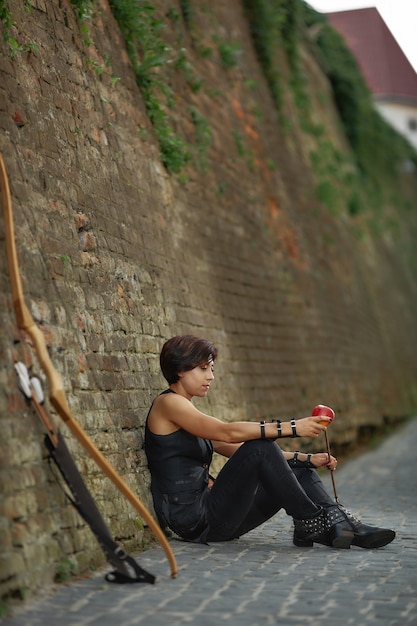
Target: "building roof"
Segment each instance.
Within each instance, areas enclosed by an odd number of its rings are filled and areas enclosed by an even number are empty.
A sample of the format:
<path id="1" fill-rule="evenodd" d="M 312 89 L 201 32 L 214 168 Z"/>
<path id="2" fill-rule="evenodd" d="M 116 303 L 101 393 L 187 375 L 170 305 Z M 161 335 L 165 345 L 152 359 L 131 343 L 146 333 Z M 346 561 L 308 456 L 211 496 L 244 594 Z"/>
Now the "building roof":
<path id="1" fill-rule="evenodd" d="M 377 96 L 391 96 L 395 98 L 417 101 L 417 74 L 375 7 L 362 9 L 328 13 L 327 17 L 330 23 L 344 38 L 349 48 L 356 58 L 371 91 Z"/>

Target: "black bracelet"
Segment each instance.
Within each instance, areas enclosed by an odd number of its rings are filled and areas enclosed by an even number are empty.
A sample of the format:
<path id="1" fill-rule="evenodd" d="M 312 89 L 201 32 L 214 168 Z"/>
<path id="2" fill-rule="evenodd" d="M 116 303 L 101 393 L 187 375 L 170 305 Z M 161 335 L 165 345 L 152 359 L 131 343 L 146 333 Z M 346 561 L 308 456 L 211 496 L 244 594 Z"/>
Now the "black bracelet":
<path id="1" fill-rule="evenodd" d="M 311 461 L 312 453 L 307 453 L 307 457 L 306 461 L 307 463 L 307 467 L 315 467 L 313 463 Z"/>
<path id="2" fill-rule="evenodd" d="M 265 439 L 265 421 L 261 421 L 260 424 L 261 439 Z"/>
<path id="3" fill-rule="evenodd" d="M 291 435 L 293 438 L 298 436 L 297 433 L 296 428 L 296 424 L 295 419 L 291 419 L 290 423 L 291 425 L 292 431 L 292 435 Z"/>
<path id="4" fill-rule="evenodd" d="M 295 451 L 294 453 L 293 460 L 293 461 L 295 465 L 298 461 L 298 459 L 299 451 Z"/>
<path id="5" fill-rule="evenodd" d="M 275 422 L 276 422 L 277 428 L 278 438 L 281 438 L 282 436 L 282 424 L 281 420 L 277 419 L 272 421 Z"/>

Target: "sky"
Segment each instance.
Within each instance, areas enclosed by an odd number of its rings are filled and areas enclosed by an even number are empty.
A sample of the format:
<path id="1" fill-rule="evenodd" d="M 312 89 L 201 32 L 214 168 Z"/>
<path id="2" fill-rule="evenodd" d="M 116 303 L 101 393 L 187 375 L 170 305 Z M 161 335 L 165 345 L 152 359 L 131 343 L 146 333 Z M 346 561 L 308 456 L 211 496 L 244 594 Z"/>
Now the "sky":
<path id="1" fill-rule="evenodd" d="M 413 67 L 417 72 L 417 0 L 311 0 L 307 0 L 308 4 L 316 10 L 325 13 L 362 8 L 376 7 L 376 8 L 399 45 L 407 57 Z"/>

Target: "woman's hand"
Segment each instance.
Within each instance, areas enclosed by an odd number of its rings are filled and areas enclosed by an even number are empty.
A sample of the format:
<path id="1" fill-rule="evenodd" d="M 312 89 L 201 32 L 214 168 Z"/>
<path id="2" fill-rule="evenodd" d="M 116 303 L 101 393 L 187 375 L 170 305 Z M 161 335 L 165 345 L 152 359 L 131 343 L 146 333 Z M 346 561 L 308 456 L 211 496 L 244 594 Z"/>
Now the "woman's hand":
<path id="1" fill-rule="evenodd" d="M 317 468 L 326 468 L 332 471 L 336 470 L 337 463 L 337 459 L 331 455 L 329 456 L 327 453 L 323 452 L 321 453 L 315 453 L 311 455 L 311 463 Z"/>
<path id="2" fill-rule="evenodd" d="M 318 437 L 318 435 L 326 430 L 328 424 L 330 424 L 332 420 L 328 417 L 324 416 L 312 416 L 300 419 L 295 421 L 297 433 L 298 436 L 303 437 L 308 437 L 313 438 Z M 323 422 L 326 421 L 327 425 L 324 425 L 319 422 Z"/>

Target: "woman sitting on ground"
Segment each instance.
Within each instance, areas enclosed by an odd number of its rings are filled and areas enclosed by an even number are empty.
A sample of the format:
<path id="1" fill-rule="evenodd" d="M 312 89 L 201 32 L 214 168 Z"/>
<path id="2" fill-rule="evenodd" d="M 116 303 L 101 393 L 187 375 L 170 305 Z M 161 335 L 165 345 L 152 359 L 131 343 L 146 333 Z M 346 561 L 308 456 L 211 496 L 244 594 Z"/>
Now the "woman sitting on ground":
<path id="1" fill-rule="evenodd" d="M 235 539 L 262 524 L 283 508 L 294 521 L 293 543 L 297 546 L 312 546 L 314 542 L 338 548 L 348 548 L 353 545 L 365 548 L 378 548 L 390 543 L 395 537 L 394 531 L 365 525 L 329 496 L 315 468 L 336 469 L 337 459 L 324 452 L 311 454 L 283 452 L 274 440 L 281 438 L 296 436 L 315 438 L 327 428 L 320 422 L 332 420 L 321 416 L 311 416 L 296 420 L 254 423 L 246 421 L 227 423 L 199 411 L 192 403 L 193 397 L 205 397 L 214 378 L 213 367 L 218 351 L 210 341 L 190 335 L 172 337 L 163 345 L 159 364 L 170 387 L 154 400 L 147 417 L 145 433 L 145 449 L 151 474 L 151 487 L 155 510 L 162 528 L 168 527 L 183 539 L 196 542 L 223 541 Z M 209 471 L 213 450 L 229 458 L 213 483 Z"/>

